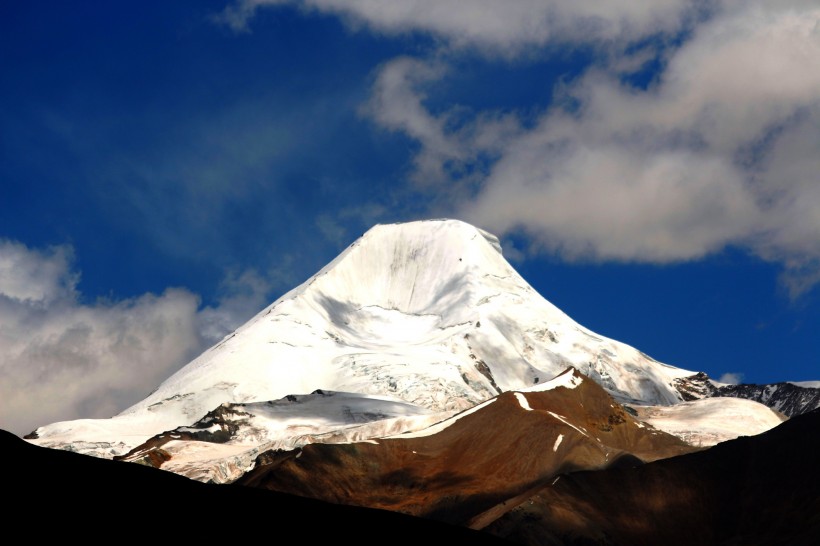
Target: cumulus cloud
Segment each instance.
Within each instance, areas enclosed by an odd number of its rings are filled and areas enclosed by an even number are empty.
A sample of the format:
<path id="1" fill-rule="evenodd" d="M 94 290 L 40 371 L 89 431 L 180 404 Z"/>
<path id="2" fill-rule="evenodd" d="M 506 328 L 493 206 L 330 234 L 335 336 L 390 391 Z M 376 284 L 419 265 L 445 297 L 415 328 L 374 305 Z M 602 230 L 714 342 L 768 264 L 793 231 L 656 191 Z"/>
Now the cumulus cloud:
<path id="1" fill-rule="evenodd" d="M 591 73 L 572 91 L 582 107 L 578 116 L 550 113 L 533 131 L 514 144 L 486 182 L 484 190 L 464 213 L 504 232 L 520 225 L 550 247 L 571 255 L 655 261 L 696 258 L 729 244 L 744 246 L 763 257 L 781 260 L 788 266 L 806 265 L 805 255 L 820 257 L 815 241 L 805 235 L 820 232 L 816 214 L 796 215 L 790 209 L 798 203 L 807 209 L 818 210 L 815 158 L 818 140 L 802 141 L 819 123 L 820 73 L 811 69 L 820 55 L 819 9 L 805 11 L 748 9 L 720 17 L 702 26 L 672 58 L 658 85 L 644 92 L 627 87 L 609 74 Z M 798 162 L 794 165 L 780 159 L 785 155 Z M 519 209 L 508 202 L 529 205 Z M 543 206 L 540 216 L 531 209 Z"/>
<path id="2" fill-rule="evenodd" d="M 110 417 L 145 396 L 163 380 L 217 339 L 240 324 L 261 307 L 267 285 L 252 271 L 227 276 L 224 297 L 218 305 L 200 310 L 200 297 L 184 289 L 168 289 L 161 294 L 148 294 L 126 300 L 83 303 L 76 287 L 80 274 L 72 269 L 72 249 L 64 245 L 43 250 L 30 249 L 20 243 L 5 241 L 0 243 L 0 414 L 0 427 L 22 435 L 39 426 L 56 421 L 85 417 Z"/>
<path id="3" fill-rule="evenodd" d="M 47 305 L 55 300 L 70 297 L 74 292 L 78 277 L 68 272 L 69 264 L 73 256 L 70 248 L 64 246 L 52 247 L 45 250 L 30 250 L 24 245 L 12 241 L 0 240 L 0 294 L 15 301 Z"/>
<path id="4" fill-rule="evenodd" d="M 571 85 L 560 90 L 551 108 L 526 130 L 507 113 L 506 132 L 485 122 L 498 114 L 480 111 L 467 123 L 448 124 L 448 112 L 434 114 L 424 106 L 425 80 L 406 76 L 420 73 L 432 79 L 446 77 L 446 66 L 437 58 L 435 71 L 423 71 L 424 61 L 401 58 L 384 66 L 377 79 L 370 104 L 373 119 L 384 127 L 405 132 L 420 143 L 415 176 L 439 181 L 448 190 L 466 173 L 474 177 L 487 149 L 495 155 L 490 167 L 453 202 L 452 213 L 502 235 L 520 230 L 530 235 L 534 248 L 560 254 L 569 259 L 637 261 L 658 263 L 697 259 L 732 245 L 784 266 L 784 280 L 795 296 L 820 279 L 820 187 L 817 183 L 820 131 L 820 73 L 815 66 L 820 54 L 820 11 L 813 2 L 725 2 L 714 15 L 697 25 L 683 43 L 668 51 L 657 80 L 646 89 L 630 85 L 625 70 L 640 70 L 641 63 L 616 55 L 609 64 L 597 65 Z"/>
<path id="5" fill-rule="evenodd" d="M 721 158 L 702 157 L 687 150 L 665 150 L 649 153 L 639 147 L 625 147 L 613 136 L 605 140 L 591 134 L 589 140 L 555 140 L 550 129 L 519 142 L 496 166 L 479 195 L 460 211 L 462 216 L 502 234 L 521 229 L 526 231 L 536 243 L 569 259 L 622 260 L 665 262 L 699 257 L 744 234 L 754 203 L 744 191 L 739 175 Z"/>
<path id="6" fill-rule="evenodd" d="M 350 27 L 390 35 L 421 33 L 434 37 L 439 46 L 430 58 L 398 57 L 380 66 L 365 112 L 378 126 L 405 134 L 419 143 L 411 177 L 417 186 L 433 189 L 435 213 L 458 216 L 499 233 L 524 232 L 530 236 L 532 251 L 554 252 L 568 259 L 634 261 L 659 263 L 697 259 L 730 246 L 740 247 L 761 258 L 783 264 L 783 281 L 794 297 L 820 281 L 820 187 L 817 183 L 820 119 L 820 10 L 812 0 L 633 1 L 612 3 L 554 0 L 501 1 L 411 0 L 390 3 L 367 0 L 235 0 L 222 11 L 221 20 L 236 30 L 247 30 L 259 9 L 288 4 L 306 12 L 337 15 Z M 545 54 L 556 44 L 593 45 L 599 54 L 593 68 L 568 87 L 556 89 L 549 107 L 535 123 L 520 121 L 511 111 L 465 111 L 457 106 L 430 111 L 426 95 L 450 72 L 449 62 L 467 47 L 493 57 L 512 58 Z M 629 77 L 654 60 L 661 64 L 655 80 L 647 89 L 631 86 Z"/>
<path id="7" fill-rule="evenodd" d="M 376 0 L 237 0 L 226 7 L 218 17 L 221 22 L 240 32 L 249 30 L 250 19 L 262 8 L 290 4 L 309 11 L 340 16 L 353 28 L 366 27 L 377 32 L 394 35 L 421 32 L 427 33 L 456 48 L 476 47 L 492 55 L 515 56 L 530 48 L 542 46 L 552 41 L 573 42 L 631 40 L 659 32 L 675 30 L 705 3 L 689 0 L 634 0 L 618 2 L 601 2 L 594 0 L 473 0 L 469 2 L 458 0 L 408 0 L 389 2 Z"/>

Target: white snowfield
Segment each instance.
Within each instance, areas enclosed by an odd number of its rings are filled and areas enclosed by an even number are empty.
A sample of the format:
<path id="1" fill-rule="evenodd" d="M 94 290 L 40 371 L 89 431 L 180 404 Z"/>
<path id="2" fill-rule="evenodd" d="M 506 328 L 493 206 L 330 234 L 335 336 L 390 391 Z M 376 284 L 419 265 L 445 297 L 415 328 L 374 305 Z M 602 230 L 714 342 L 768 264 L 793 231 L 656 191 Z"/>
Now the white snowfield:
<path id="1" fill-rule="evenodd" d="M 672 380 L 694 373 L 657 362 L 631 347 L 599 335 L 579 325 L 533 290 L 502 256 L 497 238 L 468 224 L 453 220 L 433 220 L 375 226 L 315 275 L 285 295 L 162 383 L 151 395 L 113 418 L 56 423 L 39 428 L 37 444 L 67 448 L 107 457 L 123 454 L 156 434 L 193 423 L 222 404 L 264 402 L 319 389 L 398 399 L 413 407 L 417 414 L 462 411 L 505 391 L 525 391 L 545 383 L 572 365 L 619 399 L 660 406 L 681 402 Z M 266 442 L 282 440 L 288 430 L 281 416 L 270 419 Z"/>
<path id="2" fill-rule="evenodd" d="M 560 387 L 568 389 L 574 389 L 583 383 L 583 378 L 570 370 L 568 370 L 563 373 L 546 382 L 537 384 L 522 390 L 526 392 L 545 392 Z"/>
<path id="3" fill-rule="evenodd" d="M 784 421 L 786 417 L 755 401 L 731 397 L 715 397 L 680 403 L 673 406 L 656 406 L 634 407 L 640 419 L 658 429 L 676 436 L 692 445 L 706 447 L 742 436 L 753 436 L 769 430 Z"/>
<path id="4" fill-rule="evenodd" d="M 426 427 L 446 419 L 452 412 L 433 413 L 423 408 L 387 397 L 325 391 L 307 395 L 291 396 L 275 401 L 229 406 L 231 422 L 239 427 L 229 442 L 223 444 L 203 441 L 175 440 L 164 444 L 161 448 L 172 457 L 161 468 L 201 481 L 220 483 L 232 482 L 253 467 L 257 455 L 268 450 L 292 450 L 310 443 L 347 443 L 367 441 Z M 184 427 L 176 430 L 195 432 L 202 429 Z M 130 459 L 138 459 L 141 453 L 137 452 Z M 212 428 L 215 433 L 220 427 L 215 424 Z M 172 438 L 178 437 L 172 433 L 167 435 Z"/>
<path id="5" fill-rule="evenodd" d="M 495 402 L 498 398 L 492 398 L 458 414 L 441 421 L 423 429 L 405 432 L 401 434 L 389 436 L 389 438 L 416 438 L 432 436 L 439 433 L 453 425 L 459 420 L 484 408 Z"/>
<path id="6" fill-rule="evenodd" d="M 820 388 L 820 381 L 802 381 L 798 382 L 788 382 L 793 385 L 804 388 Z"/>

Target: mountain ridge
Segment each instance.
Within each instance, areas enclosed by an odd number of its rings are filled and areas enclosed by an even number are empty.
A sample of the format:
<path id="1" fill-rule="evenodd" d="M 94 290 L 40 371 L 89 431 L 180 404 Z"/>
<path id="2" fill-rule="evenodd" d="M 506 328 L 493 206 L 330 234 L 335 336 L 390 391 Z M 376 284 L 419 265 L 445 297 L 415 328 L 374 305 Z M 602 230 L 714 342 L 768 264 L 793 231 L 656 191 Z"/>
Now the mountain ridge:
<path id="1" fill-rule="evenodd" d="M 820 382 L 781 382 L 770 384 L 728 384 L 716 382 L 710 379 L 707 374 L 701 372 L 690 377 L 676 380 L 676 385 L 686 401 L 701 399 L 711 397 L 731 397 L 751 400 L 761 403 L 778 411 L 790 417 L 811 411 L 820 407 Z"/>

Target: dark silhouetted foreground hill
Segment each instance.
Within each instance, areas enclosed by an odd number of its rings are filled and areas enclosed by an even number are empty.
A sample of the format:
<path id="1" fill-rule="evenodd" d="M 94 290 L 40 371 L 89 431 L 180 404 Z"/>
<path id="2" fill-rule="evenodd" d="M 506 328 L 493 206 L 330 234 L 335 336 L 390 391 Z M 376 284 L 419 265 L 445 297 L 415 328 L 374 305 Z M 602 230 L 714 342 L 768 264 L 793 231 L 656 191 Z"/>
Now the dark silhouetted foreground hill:
<path id="1" fill-rule="evenodd" d="M 168 472 L 131 463 L 110 461 L 79 454 L 35 446 L 6 431 L 0 431 L 0 446 L 6 471 L 2 486 L 4 503 L 3 520 L 6 533 L 37 542 L 48 542 L 71 539 L 100 540 L 104 537 L 124 544 L 147 544 L 159 539 L 187 543 L 199 539 L 209 540 L 263 539 L 272 543 L 290 542 L 315 544 L 326 541 L 355 545 L 422 544 L 432 541 L 455 544 L 500 545 L 507 542 L 481 532 L 393 512 L 339 505 L 242 486 L 205 484 Z"/>

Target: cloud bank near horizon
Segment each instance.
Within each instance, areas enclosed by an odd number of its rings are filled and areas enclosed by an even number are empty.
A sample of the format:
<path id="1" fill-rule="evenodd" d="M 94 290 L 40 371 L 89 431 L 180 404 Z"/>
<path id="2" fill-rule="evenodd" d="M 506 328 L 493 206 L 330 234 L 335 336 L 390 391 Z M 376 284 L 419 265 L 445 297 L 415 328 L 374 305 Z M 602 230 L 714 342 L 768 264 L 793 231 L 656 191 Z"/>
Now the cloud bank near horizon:
<path id="1" fill-rule="evenodd" d="M 110 417 L 143 398 L 176 370 L 245 321 L 265 303 L 269 285 L 254 271 L 229 274 L 223 284 L 223 296 L 216 306 L 201 307 L 199 297 L 186 289 L 168 288 L 161 294 L 147 294 L 125 300 L 84 303 L 77 287 L 81 274 L 73 268 L 73 250 L 66 245 L 42 249 L 31 249 L 17 242 L 2 240 L 0 244 L 0 354 L 0 398 L 3 411 L 0 417 L 1 428 L 23 435 L 40 426 L 59 420 Z"/>

